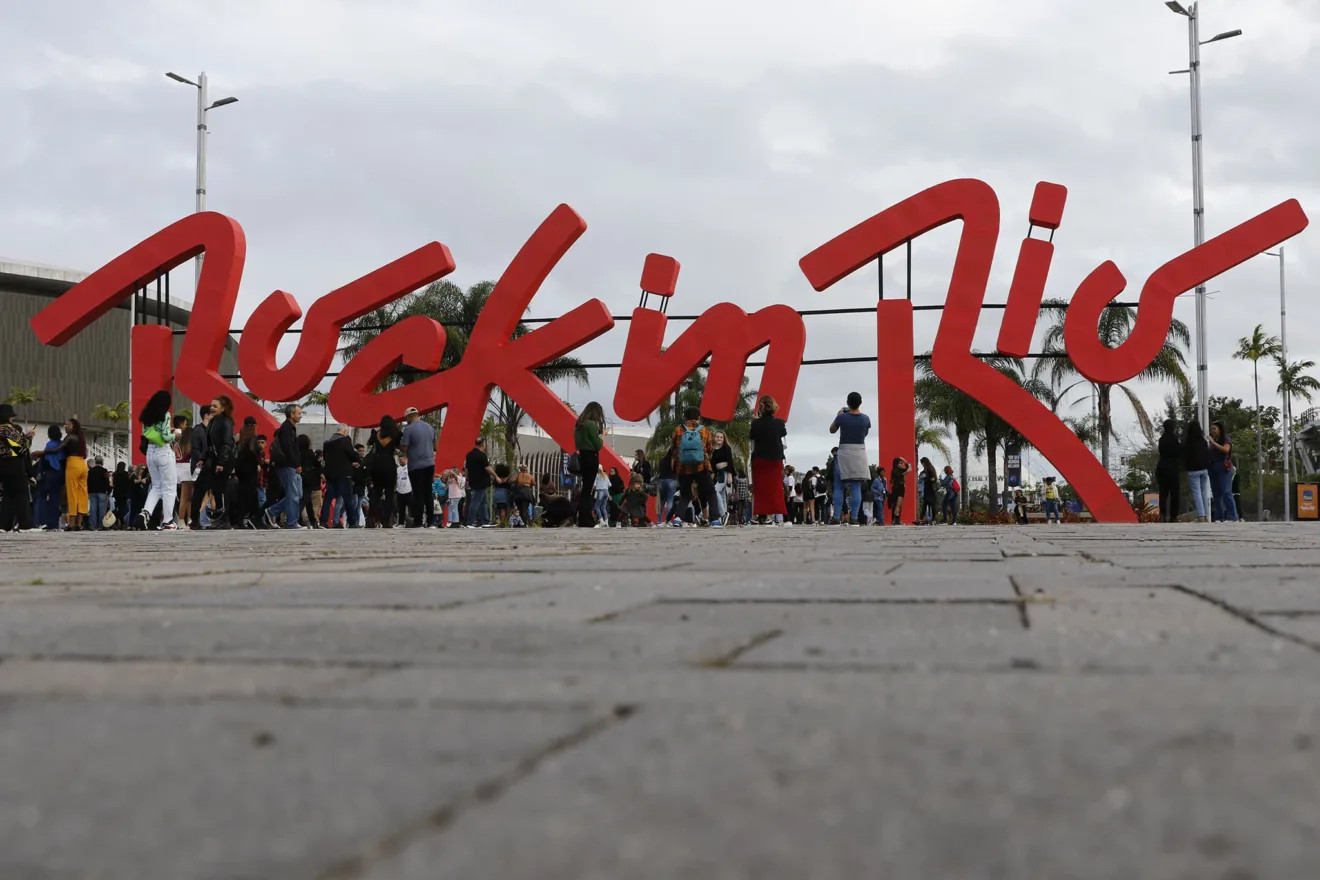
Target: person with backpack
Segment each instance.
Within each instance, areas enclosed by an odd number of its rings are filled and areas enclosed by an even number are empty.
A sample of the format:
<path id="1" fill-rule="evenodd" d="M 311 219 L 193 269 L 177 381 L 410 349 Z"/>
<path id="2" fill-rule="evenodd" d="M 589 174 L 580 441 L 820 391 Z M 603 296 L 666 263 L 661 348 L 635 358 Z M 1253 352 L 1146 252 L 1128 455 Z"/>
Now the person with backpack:
<path id="1" fill-rule="evenodd" d="M 1055 484 L 1055 476 L 1044 477 L 1042 505 L 1046 518 L 1046 523 L 1060 524 L 1060 502 L 1058 490 Z"/>
<path id="2" fill-rule="evenodd" d="M 674 458 L 679 480 L 679 497 L 685 499 L 691 497 L 695 486 L 701 504 L 709 511 L 719 510 L 715 496 L 710 457 L 714 446 L 713 432 L 701 424 L 700 410 L 696 407 L 688 407 L 684 414 L 684 423 L 675 428 L 671 440 L 671 454 Z M 722 523 L 717 520 L 707 524 L 722 528 Z M 693 514 L 689 514 L 691 523 L 696 518 Z"/>
<path id="3" fill-rule="evenodd" d="M 949 525 L 956 524 L 957 520 L 961 487 L 959 481 L 955 478 L 952 466 L 946 466 L 940 483 L 945 493 L 942 502 L 942 517 L 944 522 Z"/>

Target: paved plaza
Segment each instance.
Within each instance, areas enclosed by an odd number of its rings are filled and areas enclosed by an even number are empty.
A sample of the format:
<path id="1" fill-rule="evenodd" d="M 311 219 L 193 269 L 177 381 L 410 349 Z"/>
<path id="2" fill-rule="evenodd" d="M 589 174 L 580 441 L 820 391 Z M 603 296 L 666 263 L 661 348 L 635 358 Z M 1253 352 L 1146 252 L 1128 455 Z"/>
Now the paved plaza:
<path id="1" fill-rule="evenodd" d="M 1320 530 L 1279 524 L 1238 526 L 675 530 L 576 530 L 0 535 L 0 878 L 415 880 L 616 880 L 742 878 L 1300 880 L 1320 872 Z"/>

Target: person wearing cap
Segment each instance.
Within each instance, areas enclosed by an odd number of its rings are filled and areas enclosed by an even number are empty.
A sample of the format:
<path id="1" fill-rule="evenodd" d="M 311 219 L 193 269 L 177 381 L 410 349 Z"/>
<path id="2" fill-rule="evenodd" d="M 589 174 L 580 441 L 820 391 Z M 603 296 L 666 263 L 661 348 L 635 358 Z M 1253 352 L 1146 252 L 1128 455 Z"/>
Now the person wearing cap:
<path id="1" fill-rule="evenodd" d="M 3 489 L 3 496 L 0 500 L 0 531 L 9 531 L 17 526 L 18 530 L 25 531 L 33 529 L 27 463 L 35 428 L 25 431 L 17 424 L 15 410 L 11 404 L 0 402 L 0 485 Z"/>
<path id="2" fill-rule="evenodd" d="M 433 500 L 432 484 L 435 468 L 436 434 L 431 425 L 421 419 L 418 408 L 408 407 L 404 414 L 406 424 L 402 431 L 399 449 L 405 454 L 409 482 L 412 488 L 411 498 L 412 528 L 428 527 Z"/>

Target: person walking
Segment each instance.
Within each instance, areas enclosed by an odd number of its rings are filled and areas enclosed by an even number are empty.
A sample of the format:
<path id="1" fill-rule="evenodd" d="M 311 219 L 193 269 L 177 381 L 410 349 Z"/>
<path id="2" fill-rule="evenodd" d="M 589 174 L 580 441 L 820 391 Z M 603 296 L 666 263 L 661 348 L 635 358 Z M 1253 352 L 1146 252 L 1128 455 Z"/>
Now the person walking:
<path id="1" fill-rule="evenodd" d="M 749 437 L 752 445 L 751 467 L 752 514 L 754 521 L 782 524 L 788 512 L 783 487 L 785 472 L 785 458 L 784 439 L 787 433 L 785 420 L 777 416 L 779 408 L 777 401 L 769 395 L 763 395 L 759 402 L 756 417 L 750 422 Z"/>
<path id="2" fill-rule="evenodd" d="M 1163 424 L 1163 431 L 1158 442 L 1158 460 L 1156 470 L 1156 477 L 1159 495 L 1158 501 L 1160 521 L 1166 523 L 1177 522 L 1180 514 L 1180 480 L 1184 457 L 1183 445 L 1178 436 L 1176 422 L 1172 419 L 1166 419 Z"/>
<path id="3" fill-rule="evenodd" d="M 592 401 L 585 406 L 576 423 L 574 440 L 578 462 L 578 470 L 582 483 L 578 504 L 578 527 L 591 528 L 596 525 L 594 482 L 600 468 L 600 454 L 604 444 L 605 420 L 603 408 L 598 402 Z"/>
<path id="4" fill-rule="evenodd" d="M 322 498 L 322 488 L 323 465 L 321 460 L 316 454 L 312 446 L 311 438 L 305 434 L 299 434 L 297 438 L 300 473 L 300 506 L 298 520 L 306 519 L 308 528 L 321 529 L 319 515 Z"/>
<path id="5" fill-rule="evenodd" d="M 1209 472 L 1211 463 L 1208 442 L 1198 421 L 1194 417 L 1186 425 L 1184 434 L 1183 455 L 1183 464 L 1187 471 L 1191 496 L 1198 523 L 1208 522 L 1211 487 Z"/>
<path id="6" fill-rule="evenodd" d="M 412 489 L 411 510 L 414 529 L 428 527 L 432 502 L 432 483 L 435 471 L 436 434 L 434 428 L 422 419 L 416 407 L 408 407 L 404 414 L 406 424 L 402 431 L 400 447 L 406 457 L 410 485 Z"/>
<path id="7" fill-rule="evenodd" d="M 190 463 L 193 475 L 193 486 L 188 518 L 190 529 L 195 530 L 202 530 L 201 511 L 211 483 L 211 478 L 205 466 L 209 451 L 209 426 L 214 416 L 211 403 L 199 406 L 200 422 L 192 427 L 190 449 Z"/>
<path id="8" fill-rule="evenodd" d="M 232 400 L 226 395 L 218 395 L 211 403 L 211 416 L 207 428 L 207 440 L 206 457 L 198 484 L 193 491 L 212 494 L 214 511 L 211 529 L 225 530 L 231 527 L 228 505 L 228 485 L 236 453 Z"/>
<path id="9" fill-rule="evenodd" d="M 1218 521 L 1238 521 L 1239 517 L 1233 490 L 1233 481 L 1235 469 L 1232 460 L 1232 443 L 1222 422 L 1216 421 L 1211 423 L 1209 443 L 1209 472 L 1213 495 L 1213 508 L 1214 518 Z"/>
<path id="10" fill-rule="evenodd" d="M 671 438 L 671 449 L 674 456 L 679 478 L 679 497 L 685 500 L 696 496 L 692 521 L 697 522 L 702 506 L 708 511 L 716 508 L 712 468 L 710 456 L 714 446 L 713 433 L 701 423 L 701 416 L 699 407 L 688 407 L 684 414 L 684 423 L 675 428 Z M 720 521 L 706 523 L 718 527 L 723 527 Z"/>
<path id="11" fill-rule="evenodd" d="M 658 524 L 666 524 L 672 519 L 678 487 L 677 475 L 673 459 L 667 450 L 660 458 L 655 469 L 656 479 L 657 517 Z"/>
<path id="12" fill-rule="evenodd" d="M 860 525 L 862 493 L 861 483 L 871 478 L 866 456 L 865 441 L 872 425 L 868 416 L 861 412 L 862 396 L 855 391 L 848 394 L 846 408 L 840 409 L 830 427 L 830 434 L 840 433 L 838 452 L 835 458 L 836 476 L 834 488 L 834 501 L 835 513 L 829 524 L 836 525 L 842 523 L 842 510 L 845 487 L 848 493 L 851 526 Z"/>
<path id="13" fill-rule="evenodd" d="M 324 444 L 324 454 L 326 489 L 320 511 L 320 523 L 323 528 L 334 528 L 341 512 L 346 513 L 346 524 L 348 528 L 359 528 L 360 508 L 352 486 L 355 471 L 361 469 L 363 462 L 355 448 L 347 425 L 339 424 L 335 432 Z M 335 510 L 333 523 L 331 519 L 332 508 L 337 500 L 342 510 Z"/>
<path id="14" fill-rule="evenodd" d="M 0 486 L 3 490 L 3 496 L 0 500 L 0 531 L 28 531 L 33 529 L 30 489 L 28 473 L 31 442 L 35 434 L 35 428 L 24 431 L 18 423 L 14 407 L 8 403 L 0 403 Z"/>
<path id="15" fill-rule="evenodd" d="M 173 398 L 167 390 L 159 390 L 151 397 L 138 415 L 142 439 L 146 446 L 147 465 L 151 480 L 149 491 L 143 508 L 137 515 L 139 528 L 146 530 L 158 503 L 161 508 L 160 531 L 172 531 L 177 529 L 175 522 L 175 504 L 177 492 L 177 442 L 183 431 L 176 429 L 170 410 Z"/>
<path id="16" fill-rule="evenodd" d="M 258 522 L 264 519 L 259 498 L 260 472 L 262 459 L 255 417 L 250 416 L 245 418 L 237 439 L 234 472 L 238 485 L 238 525 L 243 528 L 256 529 Z"/>
<path id="17" fill-rule="evenodd" d="M 279 526 L 280 514 L 284 516 L 283 529 L 302 529 L 299 523 L 302 495 L 301 464 L 297 428 L 302 418 L 302 407 L 295 402 L 283 407 L 284 420 L 276 430 L 269 448 L 270 461 L 282 494 L 280 498 L 267 507 L 264 514 L 267 525 L 272 528 Z"/>

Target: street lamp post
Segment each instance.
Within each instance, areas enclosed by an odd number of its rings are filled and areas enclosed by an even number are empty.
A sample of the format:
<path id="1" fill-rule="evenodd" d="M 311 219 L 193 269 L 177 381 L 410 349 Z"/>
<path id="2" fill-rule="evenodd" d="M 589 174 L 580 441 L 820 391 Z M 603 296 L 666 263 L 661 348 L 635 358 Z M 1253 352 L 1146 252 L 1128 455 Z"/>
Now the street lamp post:
<path id="1" fill-rule="evenodd" d="M 167 72 L 166 76 L 170 79 L 194 87 L 197 91 L 197 108 L 196 127 L 197 131 L 196 164 L 195 212 L 199 213 L 205 210 L 206 202 L 206 169 L 208 128 L 207 123 L 207 111 L 237 102 L 237 98 L 232 96 L 223 98 L 212 103 L 209 102 L 208 81 L 205 71 L 200 73 L 196 82 L 173 72 Z M 204 256 L 200 253 L 195 259 L 194 305 L 197 300 Z M 194 402 L 194 425 L 200 416 L 198 404 Z"/>
<path id="2" fill-rule="evenodd" d="M 1200 83 L 1200 46 L 1241 35 L 1241 30 L 1223 32 L 1203 42 L 1199 40 L 1199 2 L 1193 2 L 1189 9 L 1176 0 L 1166 0 L 1165 5 L 1174 12 L 1187 18 L 1189 29 L 1189 69 L 1169 72 L 1173 74 L 1186 73 L 1190 75 L 1193 182 L 1194 243 L 1198 247 L 1205 242 L 1204 223 L 1204 201 Z M 1202 284 L 1195 289 L 1196 316 L 1195 341 L 1197 364 L 1197 391 L 1198 419 L 1204 428 L 1209 424 L 1208 393 L 1208 370 L 1206 328 L 1206 286 Z"/>
<path id="3" fill-rule="evenodd" d="M 1291 520 L 1291 507 L 1290 484 L 1292 449 L 1290 399 L 1286 388 L 1282 397 L 1282 410 L 1284 457 L 1284 522 Z M 1283 364 L 1287 364 L 1286 309 L 1285 264 L 1285 248 L 1281 245 L 1277 252 L 1265 252 L 1269 256 L 1276 257 L 1279 261 L 1280 325 L 1281 329 L 1280 342 L 1280 357 Z"/>

